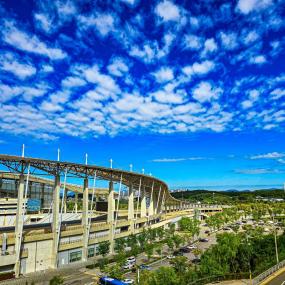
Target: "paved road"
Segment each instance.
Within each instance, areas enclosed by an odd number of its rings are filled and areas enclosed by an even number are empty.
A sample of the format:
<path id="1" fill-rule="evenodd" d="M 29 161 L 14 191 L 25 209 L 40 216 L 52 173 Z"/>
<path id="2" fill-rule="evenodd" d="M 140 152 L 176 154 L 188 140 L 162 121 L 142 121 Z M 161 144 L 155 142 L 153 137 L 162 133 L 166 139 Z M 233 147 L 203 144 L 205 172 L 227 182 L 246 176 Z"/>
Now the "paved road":
<path id="1" fill-rule="evenodd" d="M 277 276 L 272 280 L 265 284 L 270 285 L 284 285 L 285 283 L 285 272 L 283 272 L 283 273 Z"/>

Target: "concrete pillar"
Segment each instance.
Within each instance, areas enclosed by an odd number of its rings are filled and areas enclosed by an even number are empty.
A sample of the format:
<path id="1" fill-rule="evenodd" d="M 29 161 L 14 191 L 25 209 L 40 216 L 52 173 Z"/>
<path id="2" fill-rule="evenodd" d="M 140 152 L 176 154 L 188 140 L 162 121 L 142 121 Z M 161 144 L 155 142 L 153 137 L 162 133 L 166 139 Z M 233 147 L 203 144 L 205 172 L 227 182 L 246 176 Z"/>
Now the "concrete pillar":
<path id="1" fill-rule="evenodd" d="M 153 186 L 155 185 L 153 185 L 151 191 L 150 201 L 148 211 L 148 216 L 150 217 L 154 215 L 154 203 L 153 194 L 154 188 Z"/>
<path id="2" fill-rule="evenodd" d="M 85 261 L 87 260 L 88 254 L 88 242 L 89 236 L 88 238 L 89 233 L 88 222 L 88 201 L 89 203 L 88 194 L 88 178 L 86 178 L 84 179 L 83 192 L 83 204 L 82 217 L 83 235 L 83 249 L 82 260 Z"/>
<path id="3" fill-rule="evenodd" d="M 53 214 L 52 229 L 53 239 L 51 257 L 51 267 L 53 268 L 57 268 L 57 264 L 58 246 L 59 240 L 58 242 L 59 230 L 59 214 L 60 194 L 60 176 L 56 174 L 55 179 L 53 193 L 53 197 L 52 216 Z"/>
<path id="4" fill-rule="evenodd" d="M 75 213 L 78 213 L 78 194 L 79 193 L 75 192 Z"/>
<path id="5" fill-rule="evenodd" d="M 128 219 L 130 223 L 130 232 L 133 233 L 134 233 L 134 193 L 133 186 L 131 183 L 129 186 L 129 190 L 128 207 Z"/>
<path id="6" fill-rule="evenodd" d="M 147 216 L 146 209 L 146 194 L 145 187 L 143 187 L 143 191 L 141 193 L 141 217 L 145 217 Z"/>
<path id="7" fill-rule="evenodd" d="M 24 176 L 22 173 L 20 176 L 19 183 L 17 201 L 16 221 L 15 224 L 15 244 L 16 260 L 14 268 L 16 278 L 17 277 L 18 277 L 20 273 L 20 262 L 21 244 L 23 225 L 23 221 L 22 217 L 23 213 L 24 193 Z"/>
<path id="8" fill-rule="evenodd" d="M 114 194 L 113 183 L 111 180 L 109 183 L 109 187 L 108 204 L 107 223 L 109 223 L 109 232 L 110 250 L 110 254 L 113 254 L 114 252 L 114 230 L 115 232 L 114 225 L 114 219 L 115 205 Z"/>

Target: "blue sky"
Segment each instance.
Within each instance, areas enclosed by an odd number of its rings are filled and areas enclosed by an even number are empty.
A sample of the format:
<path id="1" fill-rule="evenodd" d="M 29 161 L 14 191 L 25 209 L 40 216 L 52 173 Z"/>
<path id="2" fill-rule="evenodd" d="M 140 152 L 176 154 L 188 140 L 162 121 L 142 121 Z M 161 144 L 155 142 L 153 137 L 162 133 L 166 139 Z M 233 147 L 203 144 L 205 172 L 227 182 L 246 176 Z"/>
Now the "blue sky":
<path id="1" fill-rule="evenodd" d="M 21 144 L 26 144 L 26 155 L 56 159 L 57 147 L 61 148 L 61 159 L 84 162 L 85 153 L 89 154 L 89 162 L 100 165 L 108 165 L 111 157 L 114 167 L 128 169 L 131 162 L 135 171 L 145 171 L 163 179 L 172 187 L 185 186 L 213 186 L 221 189 L 249 185 L 282 186 L 285 174 L 284 124 L 285 118 L 285 58 L 284 54 L 285 34 L 285 1 L 261 0 L 215 1 L 151 1 L 131 0 L 99 1 L 19 1 L 0 1 L 0 145 L 1 153 L 20 154 Z"/>

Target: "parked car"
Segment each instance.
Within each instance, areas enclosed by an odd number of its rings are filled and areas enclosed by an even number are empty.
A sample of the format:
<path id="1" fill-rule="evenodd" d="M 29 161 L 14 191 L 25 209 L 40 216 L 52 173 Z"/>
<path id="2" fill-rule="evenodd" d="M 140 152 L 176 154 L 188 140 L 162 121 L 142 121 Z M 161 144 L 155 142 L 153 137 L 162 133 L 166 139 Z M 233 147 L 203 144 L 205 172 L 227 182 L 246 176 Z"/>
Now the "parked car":
<path id="1" fill-rule="evenodd" d="M 128 270 L 129 270 L 135 267 L 135 264 L 133 263 L 126 263 L 123 267 L 123 269 Z"/>
<path id="2" fill-rule="evenodd" d="M 202 242 L 208 242 L 210 240 L 206 238 L 200 238 L 199 241 Z"/>
<path id="3" fill-rule="evenodd" d="M 136 262 L 136 258 L 133 256 L 127 258 L 127 263 L 135 263 Z"/>
<path id="4" fill-rule="evenodd" d="M 183 247 L 179 249 L 179 251 L 184 253 L 188 253 L 192 250 L 186 247 Z"/>
<path id="5" fill-rule="evenodd" d="M 211 231 L 207 230 L 206 229 L 205 234 L 210 234 L 210 232 Z"/>
<path id="6" fill-rule="evenodd" d="M 151 270 L 151 267 L 148 265 L 142 264 L 141 266 L 140 264 L 140 269 L 143 270 Z"/>
<path id="7" fill-rule="evenodd" d="M 224 227 L 223 230 L 228 231 L 232 229 L 228 227 Z"/>
<path id="8" fill-rule="evenodd" d="M 174 259 L 176 257 L 173 255 L 169 255 L 168 254 L 167 259 Z"/>
<path id="9" fill-rule="evenodd" d="M 183 253 L 179 251 L 176 251 L 172 254 L 175 256 L 182 256 L 183 254 Z"/>
<path id="10" fill-rule="evenodd" d="M 196 249 L 197 249 L 197 246 L 195 245 L 190 245 L 185 247 L 187 247 L 187 248 L 191 250 Z"/>
<path id="11" fill-rule="evenodd" d="M 124 282 L 126 284 L 131 285 L 135 283 L 136 282 L 132 279 L 124 279 L 123 283 Z"/>

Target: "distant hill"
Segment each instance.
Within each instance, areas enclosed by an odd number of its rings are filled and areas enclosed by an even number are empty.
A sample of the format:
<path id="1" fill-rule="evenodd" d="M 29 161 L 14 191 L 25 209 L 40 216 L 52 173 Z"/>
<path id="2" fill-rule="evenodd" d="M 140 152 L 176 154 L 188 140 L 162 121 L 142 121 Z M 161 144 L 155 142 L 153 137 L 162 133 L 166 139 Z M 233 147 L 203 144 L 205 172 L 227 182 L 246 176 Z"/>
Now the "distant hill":
<path id="1" fill-rule="evenodd" d="M 232 203 L 240 201 L 255 201 L 256 197 L 273 198 L 285 198 L 284 190 L 272 188 L 273 189 L 247 190 L 240 190 L 232 189 L 224 191 L 218 191 L 200 190 L 202 189 L 194 190 L 188 190 L 171 193 L 175 198 L 188 200 L 192 202 L 197 202 L 199 201 L 203 203 L 220 203 L 225 204 Z"/>

